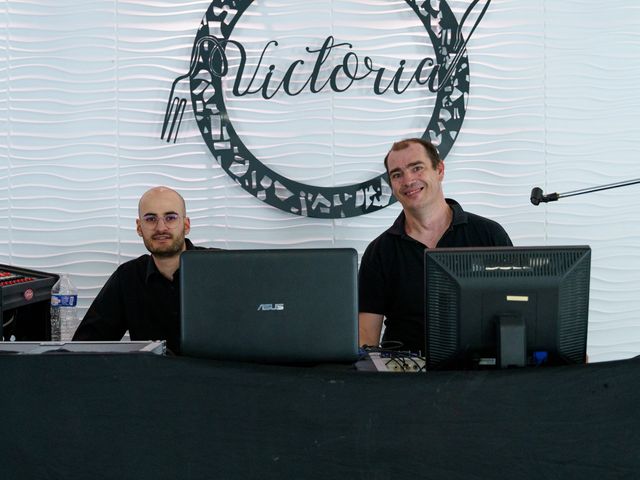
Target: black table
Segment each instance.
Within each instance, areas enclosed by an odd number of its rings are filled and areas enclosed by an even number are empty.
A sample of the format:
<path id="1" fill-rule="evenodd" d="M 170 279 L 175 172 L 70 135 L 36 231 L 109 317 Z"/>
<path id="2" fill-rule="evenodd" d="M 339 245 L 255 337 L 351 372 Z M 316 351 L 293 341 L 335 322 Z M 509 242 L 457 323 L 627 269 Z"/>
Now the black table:
<path id="1" fill-rule="evenodd" d="M 269 366 L 142 354 L 0 355 L 2 423 L 0 470 L 4 479 L 94 479 L 98 478 L 175 479 L 503 479 L 640 478 L 640 359 L 543 369 L 415 374 L 368 373 L 341 366 L 301 367 Z"/>

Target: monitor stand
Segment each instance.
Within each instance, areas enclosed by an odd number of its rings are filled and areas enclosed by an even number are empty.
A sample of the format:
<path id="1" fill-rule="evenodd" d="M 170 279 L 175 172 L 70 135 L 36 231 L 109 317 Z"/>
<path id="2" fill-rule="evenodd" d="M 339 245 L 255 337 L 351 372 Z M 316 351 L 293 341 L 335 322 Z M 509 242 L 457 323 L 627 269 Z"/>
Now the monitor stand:
<path id="1" fill-rule="evenodd" d="M 497 326 L 498 328 L 498 355 L 500 368 L 517 367 L 522 367 L 526 366 L 526 328 L 524 320 L 522 317 L 511 315 L 503 315 L 498 318 Z"/>

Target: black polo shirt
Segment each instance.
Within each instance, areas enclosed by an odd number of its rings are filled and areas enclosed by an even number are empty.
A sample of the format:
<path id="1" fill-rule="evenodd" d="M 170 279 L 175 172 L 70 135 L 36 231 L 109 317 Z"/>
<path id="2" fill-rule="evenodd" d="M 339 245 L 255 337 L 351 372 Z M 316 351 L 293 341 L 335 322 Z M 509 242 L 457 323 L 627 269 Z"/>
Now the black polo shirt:
<path id="1" fill-rule="evenodd" d="M 391 227 L 374 240 L 367 248 L 362 258 L 359 273 L 359 312 L 382 314 L 386 317 L 383 341 L 401 342 L 401 349 L 425 353 L 424 306 L 424 253 L 425 245 L 405 234 L 405 215 L 403 211 Z M 506 246 L 511 246 L 512 242 L 504 229 L 495 221 L 467 212 L 454 200 L 445 199 L 453 212 L 451 225 L 438 242 L 437 248 L 454 247 Z"/>
<path id="2" fill-rule="evenodd" d="M 95 298 L 74 335 L 73 340 L 86 341 L 120 341 L 128 329 L 131 340 L 166 340 L 168 349 L 178 353 L 180 328 L 179 319 L 180 314 L 179 301 L 179 270 L 175 272 L 173 281 L 169 280 L 160 273 L 150 254 L 145 254 L 119 266 L 109 279 Z M 186 238 L 186 249 L 203 249 L 203 247 L 196 247 Z"/>

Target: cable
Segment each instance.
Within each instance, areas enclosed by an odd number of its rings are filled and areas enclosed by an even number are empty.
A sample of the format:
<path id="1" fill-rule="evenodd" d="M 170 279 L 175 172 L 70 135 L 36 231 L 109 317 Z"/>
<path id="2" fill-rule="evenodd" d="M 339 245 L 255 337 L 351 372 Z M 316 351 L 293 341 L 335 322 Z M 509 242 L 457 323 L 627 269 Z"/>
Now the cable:
<path id="1" fill-rule="evenodd" d="M 425 358 L 409 351 L 397 350 L 393 348 L 402 348 L 402 342 L 384 342 L 385 346 L 375 347 L 366 345 L 363 345 L 362 348 L 369 356 L 378 369 L 380 370 L 380 363 L 375 361 L 378 357 L 381 361 L 385 371 L 400 372 L 422 372 L 427 371 L 425 367 L 426 363 Z M 389 343 L 394 344 L 391 348 L 385 347 Z"/>

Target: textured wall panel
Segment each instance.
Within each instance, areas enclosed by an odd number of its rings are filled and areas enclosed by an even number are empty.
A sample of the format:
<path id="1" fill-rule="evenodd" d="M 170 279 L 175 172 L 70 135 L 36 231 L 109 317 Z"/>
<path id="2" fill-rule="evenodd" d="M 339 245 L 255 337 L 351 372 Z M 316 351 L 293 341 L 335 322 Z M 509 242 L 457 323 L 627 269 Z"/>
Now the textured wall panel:
<path id="1" fill-rule="evenodd" d="M 640 52 L 640 10 L 636 2 L 620 1 L 603 3 L 595 1 L 545 2 L 546 36 L 546 100 L 547 112 L 545 121 L 547 158 L 545 179 L 548 190 L 565 192 L 638 177 L 637 147 L 640 136 L 638 117 L 640 70 L 638 63 Z M 636 225 L 638 220 L 637 205 L 638 185 L 622 189 L 569 198 L 546 208 L 545 240 L 549 243 L 589 243 L 593 249 L 593 268 L 591 296 L 590 349 L 592 357 L 601 359 L 631 356 L 639 352 L 640 326 L 638 292 L 640 285 L 640 237 Z"/>
<path id="2" fill-rule="evenodd" d="M 11 264 L 10 246 L 11 234 L 9 223 L 10 216 L 9 199 L 10 194 L 9 179 L 11 172 L 9 161 L 9 152 L 8 148 L 9 138 L 9 123 L 8 119 L 9 99 L 8 93 L 9 79 L 9 64 L 7 3 L 0 4 L 0 264 Z"/>
<path id="3" fill-rule="evenodd" d="M 390 225 L 399 211 L 397 204 L 369 215 L 340 220 L 318 219 L 291 215 L 267 205 L 238 186 L 216 162 L 203 140 L 188 104 L 177 142 L 168 144 L 159 139 L 172 80 L 188 71 L 193 41 L 209 1 L 161 1 L 69 0 L 58 2 L 13 0 L 0 3 L 0 122 L 0 263 L 70 273 L 80 288 L 81 306 L 84 310 L 117 265 L 145 251 L 134 229 L 139 195 L 151 185 L 168 184 L 184 193 L 192 221 L 191 237 L 197 244 L 235 248 L 341 246 L 364 250 L 369 241 Z M 596 361 L 640 354 L 640 300 L 640 234 L 635 200 L 640 186 L 592 194 L 534 207 L 528 201 L 532 186 L 562 192 L 638 177 L 637 148 L 639 135 L 640 7 L 633 1 L 563 0 L 493 0 L 487 14 L 467 45 L 470 67 L 470 89 L 465 120 L 446 162 L 445 192 L 470 210 L 501 221 L 518 245 L 591 244 L 593 253 L 589 355 Z M 245 142 L 272 168 L 310 185 L 344 185 L 365 180 L 382 172 L 382 158 L 394 139 L 422 133 L 433 109 L 434 96 L 413 85 L 404 95 L 371 95 L 371 84 L 362 82 L 341 93 L 327 91 L 265 101 L 225 93 L 230 116 Z M 266 41 L 278 39 L 280 52 L 273 59 L 299 58 L 305 47 L 317 46 L 330 34 L 391 69 L 404 57 L 409 64 L 434 52 L 414 13 L 401 0 L 268 1 L 252 4 L 235 27 L 234 36 L 248 46 L 253 64 Z M 453 0 L 448 2 L 459 21 L 471 1 Z"/>

